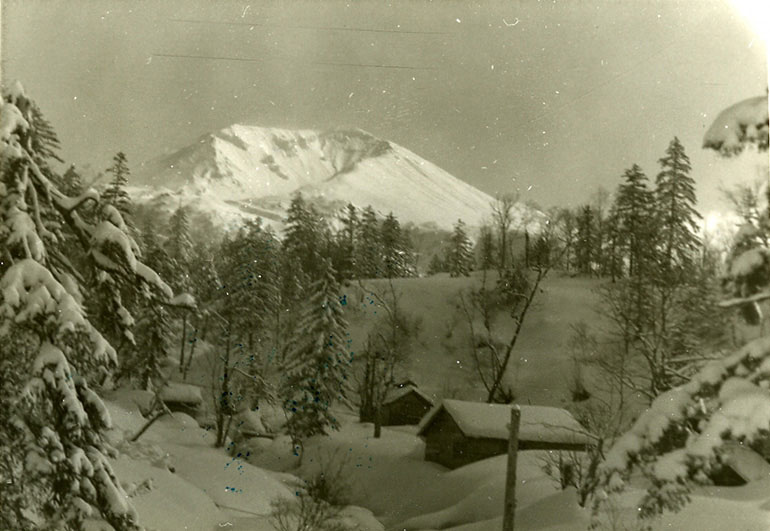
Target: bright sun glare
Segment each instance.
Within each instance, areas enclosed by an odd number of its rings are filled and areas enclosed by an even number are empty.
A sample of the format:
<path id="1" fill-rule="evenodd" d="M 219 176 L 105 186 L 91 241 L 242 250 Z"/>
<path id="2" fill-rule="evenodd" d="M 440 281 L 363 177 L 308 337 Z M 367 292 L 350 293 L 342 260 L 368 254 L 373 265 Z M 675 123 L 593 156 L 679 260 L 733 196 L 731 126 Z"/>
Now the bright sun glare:
<path id="1" fill-rule="evenodd" d="M 730 0 L 730 2 L 742 16 L 755 34 L 759 37 L 766 43 L 769 41 L 770 31 L 770 3 L 766 0 Z"/>

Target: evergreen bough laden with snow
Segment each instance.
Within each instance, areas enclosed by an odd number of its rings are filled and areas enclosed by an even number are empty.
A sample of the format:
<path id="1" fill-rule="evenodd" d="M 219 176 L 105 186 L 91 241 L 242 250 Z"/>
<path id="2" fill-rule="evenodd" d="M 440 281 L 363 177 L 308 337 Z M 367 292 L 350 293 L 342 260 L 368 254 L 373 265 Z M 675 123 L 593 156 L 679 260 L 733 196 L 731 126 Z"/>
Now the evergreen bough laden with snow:
<path id="1" fill-rule="evenodd" d="M 749 343 L 731 355 L 709 362 L 686 383 L 669 390 L 657 397 L 629 431 L 614 444 L 601 467 L 601 485 L 605 495 L 623 490 L 634 468 L 639 469 L 651 481 L 639 508 L 641 517 L 651 517 L 667 510 L 678 511 L 689 501 L 693 485 L 709 483 L 708 474 L 723 462 L 723 442 L 730 440 L 759 448 L 770 435 L 770 338 L 759 338 Z M 767 96 L 744 101 L 723 111 L 706 134 L 703 147 L 714 149 L 726 156 L 737 154 L 747 145 L 754 144 L 763 152 L 768 148 L 768 121 Z M 738 296 L 722 304 L 727 307 L 742 306 L 766 299 L 770 267 L 766 247 L 758 247 L 755 242 L 732 254 L 729 274 Z M 602 507 L 603 496 L 596 496 L 594 500 L 595 513 Z M 747 230 L 745 234 L 739 233 L 738 238 L 751 239 L 756 235 Z"/>
<path id="2" fill-rule="evenodd" d="M 91 189 L 76 197 L 67 197 L 53 185 L 49 159 L 59 160 L 55 153 L 58 143 L 51 127 L 17 82 L 4 92 L 0 114 L 0 239 L 3 245 L 0 266 L 0 342 L 2 346 L 0 383 L 0 507 L 0 529 L 52 528 L 73 530 L 82 529 L 85 518 L 102 517 L 117 531 L 138 529 L 137 516 L 108 461 L 111 450 L 103 436 L 111 421 L 103 402 L 91 388 L 92 381 L 103 378 L 105 370 L 118 364 L 115 350 L 90 321 L 84 309 L 84 278 L 68 257 L 68 233 L 82 245 L 91 266 L 107 276 L 127 278 L 158 300 L 170 299 L 172 292 L 156 273 L 138 260 L 136 243 L 130 238 L 118 210 L 109 205 L 100 205 L 99 216 L 90 221 L 78 213 L 86 203 L 99 203 L 99 195 Z M 119 318 L 130 324 L 133 318 L 127 313 Z"/>
<path id="3" fill-rule="evenodd" d="M 353 356 L 347 331 L 347 323 L 344 319 L 339 287 L 335 279 L 334 271 L 328 260 L 324 260 L 321 267 L 324 271 L 322 278 L 315 282 L 288 350 L 283 368 L 284 380 L 281 393 L 284 400 L 284 408 L 287 415 L 287 430 L 296 445 L 301 446 L 303 440 L 310 436 L 326 433 L 327 429 L 335 430 L 339 428 L 337 421 L 331 411 L 331 406 L 336 402 L 347 402 L 349 389 L 348 374 Z"/>

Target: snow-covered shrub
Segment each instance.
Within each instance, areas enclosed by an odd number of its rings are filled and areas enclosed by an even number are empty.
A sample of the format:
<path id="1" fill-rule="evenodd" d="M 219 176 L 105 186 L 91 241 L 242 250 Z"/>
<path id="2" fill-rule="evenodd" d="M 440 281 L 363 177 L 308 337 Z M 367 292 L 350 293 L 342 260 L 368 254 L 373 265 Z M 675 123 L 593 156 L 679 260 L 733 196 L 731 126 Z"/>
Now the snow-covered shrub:
<path id="1" fill-rule="evenodd" d="M 126 232 L 121 215 L 113 208 L 101 209 L 100 216 L 81 216 L 79 212 L 85 204 L 98 204 L 99 196 L 92 189 L 75 198 L 65 196 L 55 185 L 58 178 L 47 162 L 55 156 L 58 141 L 50 125 L 17 82 L 4 93 L 0 109 L 0 273 L 0 383 L 0 485 L 0 529 L 29 529 L 34 528 L 81 529 L 85 518 L 100 516 L 118 531 L 138 529 L 136 515 L 107 458 L 113 451 L 103 437 L 111 422 L 109 413 L 90 385 L 102 379 L 106 370 L 118 364 L 115 350 L 90 320 L 83 306 L 86 297 L 84 272 L 73 264 L 70 253 L 78 241 L 90 266 L 106 278 L 123 277 L 155 296 L 170 297 L 169 287 L 137 258 L 137 245 Z M 130 314 L 119 312 L 114 318 L 130 327 Z"/>
<path id="2" fill-rule="evenodd" d="M 347 461 L 343 459 L 321 460 L 321 468 L 308 479 L 294 483 L 296 499 L 279 498 L 272 503 L 271 521 L 277 531 L 304 531 L 310 529 L 321 531 L 351 531 L 352 529 L 343 516 L 343 510 L 349 503 L 350 487 L 345 476 L 344 471 Z"/>

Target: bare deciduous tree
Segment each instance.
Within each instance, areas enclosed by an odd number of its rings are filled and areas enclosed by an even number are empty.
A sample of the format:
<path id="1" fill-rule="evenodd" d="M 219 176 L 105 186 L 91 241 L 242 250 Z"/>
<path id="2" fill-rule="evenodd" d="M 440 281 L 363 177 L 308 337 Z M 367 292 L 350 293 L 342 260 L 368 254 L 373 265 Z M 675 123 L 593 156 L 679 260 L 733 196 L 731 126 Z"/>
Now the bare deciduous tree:
<path id="1" fill-rule="evenodd" d="M 550 269 L 548 265 L 538 265 L 530 271 L 510 270 L 503 273 L 494 289 L 488 288 L 486 272 L 483 276 L 482 286 L 477 290 L 459 294 L 458 304 L 468 327 L 470 344 L 469 349 L 472 366 L 487 393 L 487 402 L 510 403 L 514 397 L 513 390 L 504 386 L 503 382 L 526 317 L 536 296 L 541 290 L 540 286 Z M 496 325 L 497 316 L 506 312 L 513 321 L 513 333 L 507 341 L 503 338 Z M 477 327 L 481 320 L 481 330 Z"/>
<path id="2" fill-rule="evenodd" d="M 412 340 L 416 338 L 421 322 L 403 311 L 399 304 L 400 297 L 391 279 L 386 290 L 379 290 L 371 286 L 366 287 L 359 281 L 359 285 L 371 299 L 374 304 L 384 312 L 384 321 L 377 324 L 368 336 L 365 351 L 360 357 L 362 365 L 356 376 L 359 399 L 359 412 L 361 420 L 370 419 L 374 422 L 374 437 L 379 438 L 381 433 L 382 417 L 382 408 L 390 391 L 394 389 L 398 382 L 396 377 L 408 358 Z"/>

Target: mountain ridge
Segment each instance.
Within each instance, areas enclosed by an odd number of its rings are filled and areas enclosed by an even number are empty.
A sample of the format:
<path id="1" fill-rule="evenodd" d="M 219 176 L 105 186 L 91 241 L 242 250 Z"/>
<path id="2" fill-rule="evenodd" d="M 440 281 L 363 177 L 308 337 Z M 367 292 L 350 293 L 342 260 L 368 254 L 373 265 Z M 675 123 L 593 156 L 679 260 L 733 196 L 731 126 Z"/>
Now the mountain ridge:
<path id="1" fill-rule="evenodd" d="M 304 129 L 296 130 L 235 124 L 202 136 L 190 145 L 142 164 L 135 176 L 133 193 L 140 203 L 153 203 L 170 208 L 183 204 L 209 214 L 217 221 L 228 226 L 248 217 L 261 216 L 268 224 L 279 225 L 292 194 L 298 192 L 323 212 L 332 215 L 349 203 L 361 208 L 371 205 L 381 216 L 391 212 L 403 223 L 449 230 L 459 218 L 472 227 L 479 227 L 490 212 L 492 197 L 459 179 L 404 147 L 355 128 L 340 128 L 323 131 Z M 517 205 L 513 214 L 517 225 L 542 220 L 542 214 L 523 205 Z"/>

